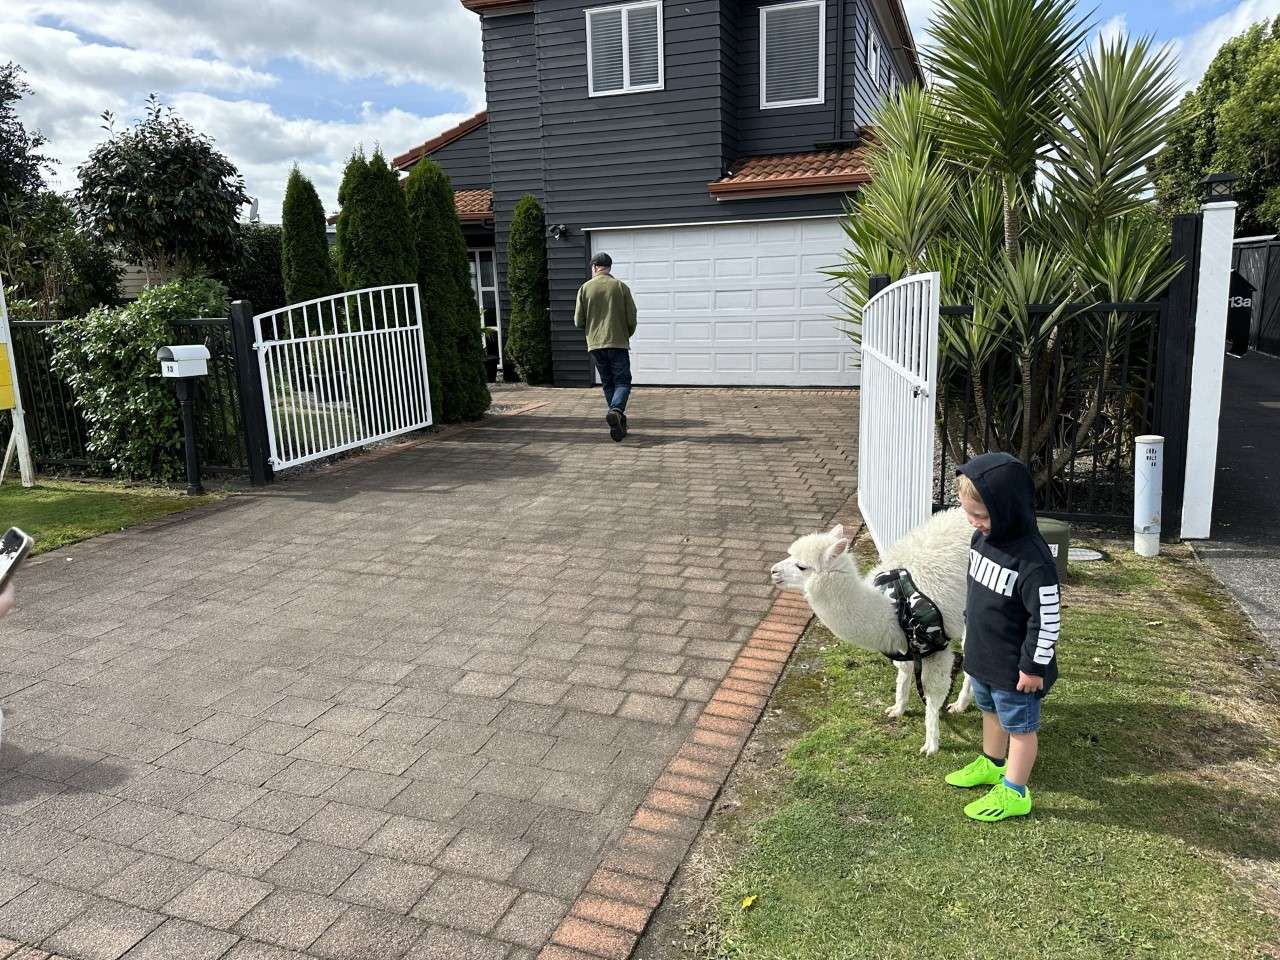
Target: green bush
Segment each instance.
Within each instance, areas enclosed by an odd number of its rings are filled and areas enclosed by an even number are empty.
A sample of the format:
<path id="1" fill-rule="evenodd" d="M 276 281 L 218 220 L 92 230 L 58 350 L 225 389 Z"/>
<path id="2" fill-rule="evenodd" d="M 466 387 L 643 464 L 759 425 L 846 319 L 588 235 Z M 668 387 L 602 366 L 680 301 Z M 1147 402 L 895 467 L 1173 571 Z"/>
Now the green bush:
<path id="1" fill-rule="evenodd" d="M 399 185 L 396 172 L 388 165 L 380 151 L 375 151 L 372 158 L 366 159 L 361 152 L 354 153 L 348 162 L 338 196 L 341 209 L 337 224 L 339 276 L 345 290 L 413 282 L 417 273 L 412 233 L 403 189 Z"/>
<path id="2" fill-rule="evenodd" d="M 296 167 L 290 172 L 283 204 L 281 268 L 283 275 L 284 303 L 296 303 L 327 296 L 337 291 L 337 283 L 326 233 L 326 219 L 322 203 L 312 183 Z"/>
<path id="3" fill-rule="evenodd" d="M 522 379 L 531 384 L 548 383 L 552 378 L 552 360 L 544 212 L 537 199 L 531 195 L 525 195 L 516 205 L 511 223 L 508 253 L 508 282 L 512 312 L 506 347 Z"/>
<path id="4" fill-rule="evenodd" d="M 282 278 L 282 229 L 279 225 L 243 223 L 237 226 L 238 250 L 236 259 L 229 269 L 216 277 L 228 287 L 230 300 L 249 300 L 256 314 L 273 310 L 285 305 L 285 290 Z"/>
<path id="5" fill-rule="evenodd" d="M 165 480 L 176 479 L 184 473 L 183 438 L 172 386 L 161 377 L 156 359 L 157 348 L 173 341 L 172 322 L 187 318 L 227 316 L 226 288 L 210 279 L 186 279 L 144 289 L 137 301 L 124 308 L 98 307 L 82 317 L 49 328 L 53 344 L 52 367 L 71 387 L 75 404 L 89 429 L 89 450 L 125 478 Z"/>
<path id="6" fill-rule="evenodd" d="M 425 158 L 415 166 L 404 188 L 418 260 L 417 276 L 422 298 L 434 418 L 437 423 L 479 419 L 489 407 L 491 399 L 486 381 L 484 362 L 485 348 L 480 314 L 470 277 L 466 248 L 449 179 L 439 165 Z"/>

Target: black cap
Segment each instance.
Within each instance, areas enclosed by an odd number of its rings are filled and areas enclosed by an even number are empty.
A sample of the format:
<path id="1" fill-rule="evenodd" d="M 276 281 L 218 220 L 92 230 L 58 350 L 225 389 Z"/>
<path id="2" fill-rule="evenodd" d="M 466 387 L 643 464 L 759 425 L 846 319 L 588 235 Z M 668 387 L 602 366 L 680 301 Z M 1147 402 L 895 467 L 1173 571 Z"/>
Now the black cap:
<path id="1" fill-rule="evenodd" d="M 591 260 L 591 264 L 596 267 L 611 268 L 612 264 L 612 257 L 605 252 L 595 253 Z"/>

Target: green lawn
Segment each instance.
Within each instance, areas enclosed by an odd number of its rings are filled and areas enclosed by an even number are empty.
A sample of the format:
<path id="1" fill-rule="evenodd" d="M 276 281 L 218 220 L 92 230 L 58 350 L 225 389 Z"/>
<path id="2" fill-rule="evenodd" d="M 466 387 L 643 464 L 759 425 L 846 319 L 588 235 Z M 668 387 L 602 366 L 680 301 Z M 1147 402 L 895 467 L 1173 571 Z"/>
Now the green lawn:
<path id="1" fill-rule="evenodd" d="M 776 741 L 735 787 L 681 883 L 690 954 L 701 957 L 782 960 L 990 958 L 1145 958 L 1201 960 L 1280 957 L 1280 681 L 1235 609 L 1187 552 L 1151 561 L 1125 554 L 1119 561 L 1073 567 L 1065 599 L 1060 682 L 1046 703 L 1032 817 L 995 825 L 971 824 L 960 812 L 970 793 L 943 785 L 942 774 L 972 757 L 980 745 L 978 713 L 943 718 L 942 752 L 929 759 L 917 754 L 924 730 L 919 701 L 900 721 L 887 721 L 881 711 L 892 698 L 893 674 L 882 658 L 839 643 L 823 628 L 810 630 L 772 705 Z"/>
<path id="2" fill-rule="evenodd" d="M 43 481 L 28 489 L 11 480 L 0 487 L 0 529 L 18 525 L 35 539 L 35 552 L 39 553 L 105 533 L 182 511 L 217 498 L 216 495 L 193 498 L 174 491 L 152 487 L 99 483 L 92 484 L 60 481 Z"/>

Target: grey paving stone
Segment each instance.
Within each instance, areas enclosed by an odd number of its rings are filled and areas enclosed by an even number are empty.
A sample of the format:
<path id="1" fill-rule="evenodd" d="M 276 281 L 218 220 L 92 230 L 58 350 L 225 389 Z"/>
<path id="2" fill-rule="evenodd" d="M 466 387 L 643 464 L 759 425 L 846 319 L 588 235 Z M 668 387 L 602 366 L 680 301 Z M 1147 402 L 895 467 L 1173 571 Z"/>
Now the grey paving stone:
<path id="1" fill-rule="evenodd" d="M 488 762 L 485 758 L 465 755 L 439 750 L 429 750 L 406 771 L 404 775 L 415 780 L 425 780 L 462 787 L 466 785 Z"/>
<path id="2" fill-rule="evenodd" d="M 330 705 L 327 701 L 289 695 L 279 701 L 259 714 L 258 720 L 282 723 L 304 727 L 329 709 Z"/>
<path id="3" fill-rule="evenodd" d="M 87 904 L 85 911 L 42 943 L 51 953 L 62 954 L 82 960 L 117 960 L 164 921 L 162 917 L 150 912 L 95 898 Z"/>
<path id="4" fill-rule="evenodd" d="M 484 833 L 513 838 L 521 837 L 542 812 L 543 808 L 531 802 L 489 794 L 476 794 L 453 817 L 451 822 L 461 827 L 468 827 Z"/>
<path id="5" fill-rule="evenodd" d="M 347 906 L 319 895 L 293 890 L 278 890 L 272 893 L 235 924 L 235 929 L 245 936 L 288 949 L 305 950 L 346 910 Z"/>
<path id="6" fill-rule="evenodd" d="M 249 940 L 241 940 L 222 960 L 306 960 L 305 956 L 298 952 L 271 945 Z"/>
<path id="7" fill-rule="evenodd" d="M 435 821 L 444 821 L 456 816 L 476 794 L 471 788 L 461 788 L 425 781 L 415 781 L 388 803 L 386 809 L 392 812 Z"/>
<path id="8" fill-rule="evenodd" d="M 519 891 L 512 887 L 476 878 L 448 876 L 440 877 L 412 912 L 415 917 L 434 923 L 445 924 L 454 928 L 482 934 L 490 932 L 518 895 Z"/>
<path id="9" fill-rule="evenodd" d="M 410 779 L 369 771 L 353 770 L 333 786 L 324 792 L 323 797 L 328 800 L 382 810 L 391 800 L 411 783 Z"/>
<path id="10" fill-rule="evenodd" d="M 531 845 L 525 842 L 471 830 L 463 830 L 454 838 L 446 849 L 433 863 L 441 871 L 461 873 L 501 881 L 508 880 L 531 850 Z"/>
<path id="11" fill-rule="evenodd" d="M 336 704 L 308 725 L 315 729 L 355 736 L 361 734 L 379 720 L 383 715 L 377 710 L 364 708 L 348 704 Z"/>
<path id="12" fill-rule="evenodd" d="M 298 759 L 293 761 L 288 767 L 267 781 L 264 786 L 271 789 L 311 797 L 318 797 L 348 774 L 349 767 Z"/>
<path id="13" fill-rule="evenodd" d="M 235 826 L 221 821 L 188 814 L 179 814 L 162 823 L 157 829 L 134 844 L 137 850 L 191 862 L 233 832 Z"/>
<path id="14" fill-rule="evenodd" d="M 246 717 L 225 713 L 217 713 L 200 722 L 186 732 L 188 736 L 229 745 L 235 743 L 259 725 L 261 721 Z"/>
<path id="15" fill-rule="evenodd" d="M 231 821 L 247 807 L 265 795 L 266 791 L 259 787 L 228 780 L 207 779 L 204 785 L 182 800 L 177 807 L 185 813 L 221 821 Z"/>
<path id="16" fill-rule="evenodd" d="M 231 834 L 200 856 L 198 862 L 212 868 L 253 877 L 260 877 L 286 855 L 299 842 L 291 837 L 246 827 L 239 827 Z"/>
<path id="17" fill-rule="evenodd" d="M 495 928 L 494 935 L 499 939 L 536 949 L 545 944 L 550 938 L 560 921 L 568 912 L 570 905 L 569 901 L 536 893 L 526 893 L 521 895 Z"/>
<path id="18" fill-rule="evenodd" d="M 388 740 L 373 740 L 367 744 L 347 761 L 352 767 L 395 776 L 403 773 L 417 761 L 425 751 L 425 748 Z"/>
<path id="19" fill-rule="evenodd" d="M 128 953 L 127 960 L 217 960 L 239 939 L 236 935 L 205 927 L 176 918 L 166 920 Z"/>
<path id="20" fill-rule="evenodd" d="M 423 896 L 440 873 L 433 868 L 424 865 L 372 856 L 337 890 L 337 896 L 345 900 L 405 915 Z"/>
<path id="21" fill-rule="evenodd" d="M 540 766 L 492 761 L 468 782 L 469 787 L 481 792 L 523 800 L 532 799 L 542 788 L 551 776 L 551 772 Z"/>
<path id="22" fill-rule="evenodd" d="M 398 815 L 378 830 L 364 845 L 363 850 L 373 854 L 426 864 L 430 864 L 457 832 L 457 828 L 432 822 Z"/>
<path id="23" fill-rule="evenodd" d="M 239 753 L 215 767 L 209 772 L 209 776 L 219 779 L 235 781 L 259 788 L 287 767 L 292 762 L 292 758 L 255 750 L 242 749 Z"/>
<path id="24" fill-rule="evenodd" d="M 263 723 L 237 741 L 237 745 L 242 748 L 279 755 L 288 754 L 314 734 L 313 730 L 307 729 L 302 725 L 269 721 Z"/>
<path id="25" fill-rule="evenodd" d="M 422 939 L 407 953 L 407 960 L 502 960 L 508 955 L 508 946 L 484 937 L 443 926 L 432 926 Z"/>
<path id="26" fill-rule="evenodd" d="M 0 869 L 0 907 L 37 883 L 35 879 L 5 872 Z"/>
<path id="27" fill-rule="evenodd" d="M 332 845 L 305 841 L 300 843 L 265 874 L 264 879 L 279 886 L 290 887 L 329 896 L 350 877 L 368 858 L 364 854 Z"/>
<path id="28" fill-rule="evenodd" d="M 442 721 L 438 719 L 401 713 L 391 713 L 384 716 L 365 731 L 364 735 L 377 739 L 389 740 L 409 744 L 416 744 Z"/>
<path id="29" fill-rule="evenodd" d="M 100 895 L 145 909 L 157 909 L 188 888 L 207 872 L 204 868 L 159 856 L 144 855 L 117 875 L 99 885 L 96 890 Z"/>
<path id="30" fill-rule="evenodd" d="M 215 928 L 227 929 L 271 892 L 271 885 L 252 879 L 211 870 L 163 907 L 164 912 Z"/>
<path id="31" fill-rule="evenodd" d="M 116 798 L 98 794 L 69 791 L 50 797 L 37 805 L 26 808 L 22 815 L 29 821 L 49 829 L 75 830 L 120 803 Z"/>
<path id="32" fill-rule="evenodd" d="M 90 895 L 45 882 L 39 882 L 11 899 L 0 909 L 0 932 L 21 942 L 34 944 L 40 942 L 84 912 L 93 899 Z"/>
<path id="33" fill-rule="evenodd" d="M 156 765 L 173 768 L 193 774 L 205 774 L 214 767 L 228 759 L 237 752 L 235 747 L 209 740 L 191 739 L 176 747 L 168 753 L 157 759 Z"/>
<path id="34" fill-rule="evenodd" d="M 138 852 L 120 845 L 94 839 L 87 839 L 35 870 L 36 875 L 48 881 L 83 891 L 91 890 L 100 883 L 118 874 L 141 856 Z"/>
<path id="35" fill-rule="evenodd" d="M 490 738 L 494 733 L 493 729 L 483 725 L 453 720 L 449 720 L 441 723 L 426 736 L 419 744 L 431 751 L 443 751 L 457 754 L 468 755 L 476 753 Z"/>
<path id="36" fill-rule="evenodd" d="M 352 849 L 360 849 L 390 818 L 390 814 L 350 805 L 329 801 L 311 818 L 296 830 L 296 837 L 325 842 Z"/>
<path id="37" fill-rule="evenodd" d="M 518 867 L 511 882 L 515 885 L 524 889 L 549 894 L 559 898 L 572 899 L 580 893 L 597 866 L 595 857 L 583 854 L 582 850 L 543 843 L 536 846 L 525 860 Z"/>
<path id="38" fill-rule="evenodd" d="M 96 838 L 128 846 L 155 831 L 161 824 L 175 816 L 174 811 L 131 801 L 124 801 L 79 828 L 79 832 Z"/>
<path id="39" fill-rule="evenodd" d="M 270 791 L 236 815 L 236 822 L 243 825 L 282 834 L 291 834 L 324 807 L 325 801 L 318 798 L 301 796 L 277 791 Z"/>
<path id="40" fill-rule="evenodd" d="M 311 953 L 334 960 L 379 960 L 402 957 L 426 930 L 426 924 L 414 919 L 359 907 L 352 907 L 327 929 L 310 948 Z"/>

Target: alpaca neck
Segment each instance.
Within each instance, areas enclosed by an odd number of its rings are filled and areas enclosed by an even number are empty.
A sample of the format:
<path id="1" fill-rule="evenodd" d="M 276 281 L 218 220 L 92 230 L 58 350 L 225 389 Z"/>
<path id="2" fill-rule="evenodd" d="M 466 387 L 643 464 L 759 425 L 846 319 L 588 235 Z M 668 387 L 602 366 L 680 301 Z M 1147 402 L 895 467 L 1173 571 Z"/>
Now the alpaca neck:
<path id="1" fill-rule="evenodd" d="M 877 590 L 851 569 L 829 571 L 814 575 L 804 591 L 815 616 L 839 638 L 878 653 L 900 652 L 906 648 L 894 606 Z"/>

